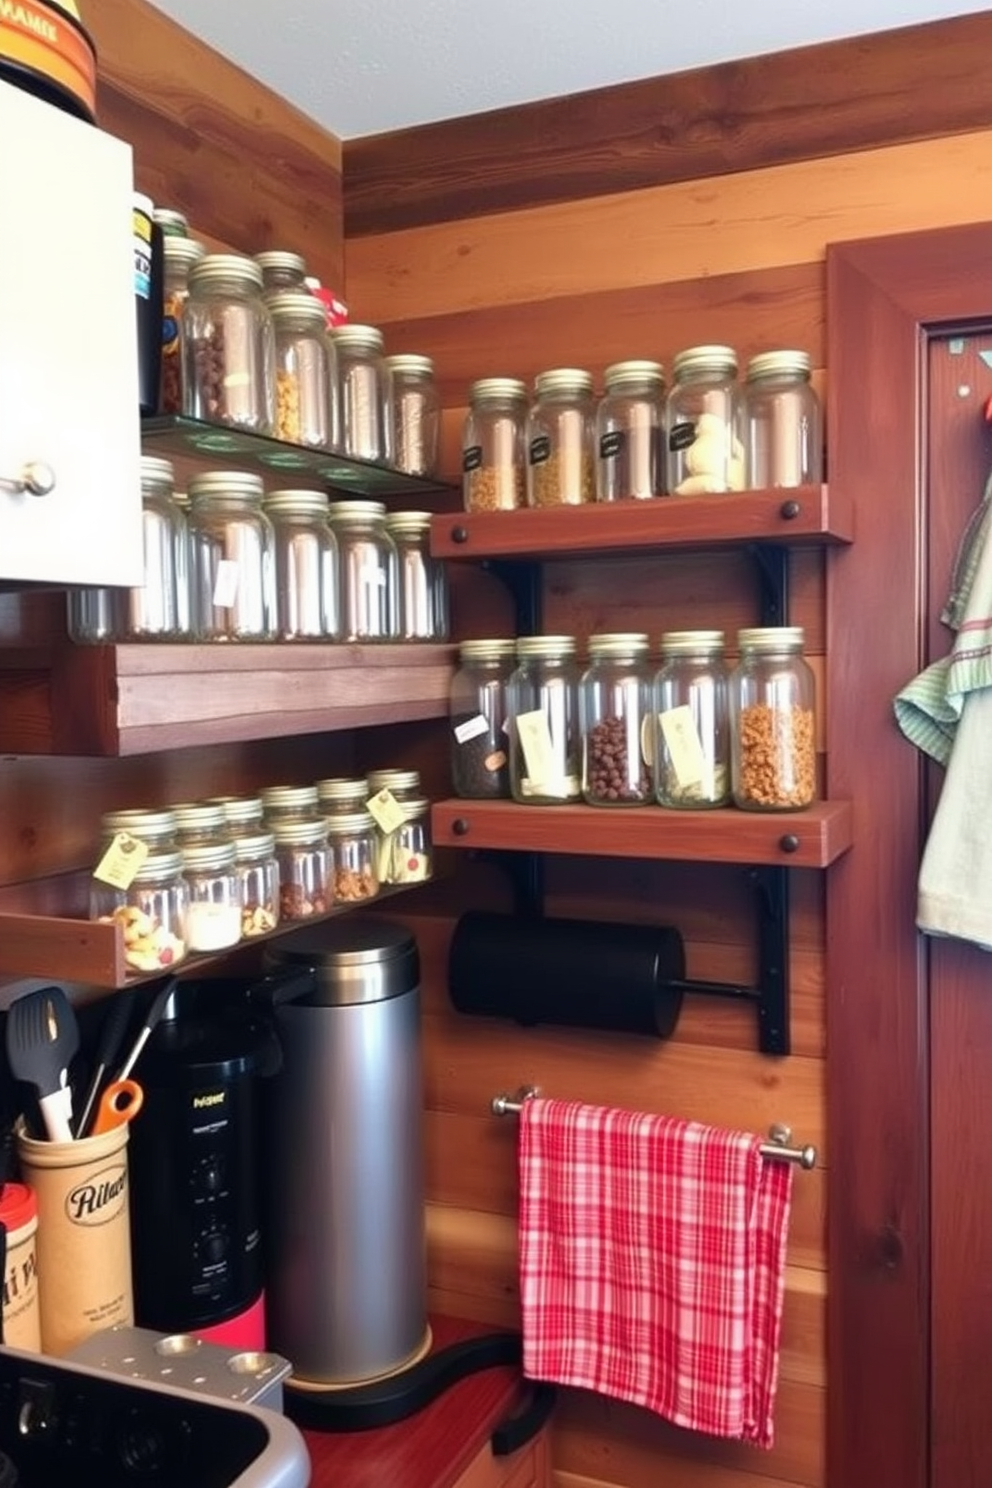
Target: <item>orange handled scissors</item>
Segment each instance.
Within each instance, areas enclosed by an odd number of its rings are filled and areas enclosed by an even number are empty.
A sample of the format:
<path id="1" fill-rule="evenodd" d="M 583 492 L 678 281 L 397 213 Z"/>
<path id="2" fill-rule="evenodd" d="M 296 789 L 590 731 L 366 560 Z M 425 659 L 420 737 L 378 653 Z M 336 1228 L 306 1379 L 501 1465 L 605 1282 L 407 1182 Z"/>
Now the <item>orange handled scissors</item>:
<path id="1" fill-rule="evenodd" d="M 144 1102 L 144 1094 L 141 1086 L 132 1079 L 119 1079 L 110 1083 L 101 1094 L 94 1123 L 90 1135 L 103 1134 L 132 1120 L 140 1111 Z"/>

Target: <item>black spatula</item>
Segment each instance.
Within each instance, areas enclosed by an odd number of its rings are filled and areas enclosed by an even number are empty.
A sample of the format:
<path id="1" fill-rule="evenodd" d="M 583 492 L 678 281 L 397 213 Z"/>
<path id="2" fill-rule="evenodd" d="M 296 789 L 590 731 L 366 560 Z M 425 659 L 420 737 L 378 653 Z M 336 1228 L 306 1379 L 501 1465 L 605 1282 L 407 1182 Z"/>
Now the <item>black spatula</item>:
<path id="1" fill-rule="evenodd" d="M 50 986 L 24 995 L 11 1003 L 6 1022 L 6 1052 L 11 1071 L 15 1078 L 35 1088 L 48 1137 L 53 1141 L 71 1141 L 72 1096 L 68 1081 L 68 1067 L 79 1046 L 79 1031 L 76 1017 L 62 987 Z"/>

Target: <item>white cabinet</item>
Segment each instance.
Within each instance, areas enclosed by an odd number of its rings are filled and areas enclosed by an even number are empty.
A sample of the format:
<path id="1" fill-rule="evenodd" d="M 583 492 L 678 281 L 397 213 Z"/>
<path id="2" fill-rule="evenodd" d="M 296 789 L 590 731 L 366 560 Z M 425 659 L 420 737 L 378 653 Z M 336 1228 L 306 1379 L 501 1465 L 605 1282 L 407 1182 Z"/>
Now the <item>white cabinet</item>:
<path id="1" fill-rule="evenodd" d="M 72 584 L 133 584 L 141 581 L 142 559 L 136 335 L 131 217 L 132 153 L 129 146 L 6 84 L 0 83 L 0 516 L 0 579 Z M 40 485 L 55 481 L 47 495 L 11 487 L 32 474 Z"/>

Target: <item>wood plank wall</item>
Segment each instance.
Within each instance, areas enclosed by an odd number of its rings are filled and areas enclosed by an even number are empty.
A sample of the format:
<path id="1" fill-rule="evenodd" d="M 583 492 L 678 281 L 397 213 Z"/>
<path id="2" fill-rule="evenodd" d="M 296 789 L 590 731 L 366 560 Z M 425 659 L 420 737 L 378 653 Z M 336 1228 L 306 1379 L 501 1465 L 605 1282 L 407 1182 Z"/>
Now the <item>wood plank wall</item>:
<path id="1" fill-rule="evenodd" d="M 992 14 L 974 16 L 348 143 L 345 147 L 346 292 L 353 316 L 382 326 L 389 351 L 423 351 L 435 356 L 444 397 L 444 473 L 456 480 L 467 385 L 477 375 L 525 376 L 556 364 L 602 368 L 620 357 L 670 358 L 682 346 L 729 341 L 744 359 L 757 350 L 792 345 L 811 351 L 821 394 L 828 396 L 824 341 L 824 250 L 829 241 L 980 220 L 987 216 L 992 173 L 992 105 L 982 59 L 992 41 Z M 505 905 L 508 891 L 491 869 L 474 868 L 415 925 L 425 953 L 431 1296 L 436 1305 L 465 1316 L 509 1323 L 516 1321 L 514 1129 L 486 1114 L 490 1095 L 529 1081 L 552 1093 L 756 1128 L 780 1118 L 821 1149 L 819 1170 L 796 1178 L 775 1448 L 765 1455 L 679 1433 L 647 1415 L 586 1397 L 567 1398 L 558 1413 L 553 1456 L 557 1488 L 766 1488 L 826 1484 L 825 1220 L 830 1164 L 824 1105 L 824 884 L 820 875 L 796 874 L 792 913 L 793 1057 L 774 1061 L 754 1053 L 754 1028 L 746 1009 L 692 999 L 670 1044 L 549 1029 L 532 1031 L 457 1017 L 446 997 L 445 954 L 455 918 L 465 903 Z M 752 908 L 741 877 L 730 870 L 574 859 L 548 864 L 547 909 L 568 916 L 678 924 L 686 936 L 690 976 L 751 978 L 755 957 Z M 544 628 L 586 636 L 594 630 L 719 624 L 731 635 L 754 616 L 754 582 L 742 556 L 556 563 L 545 572 Z M 809 554 L 793 561 L 793 605 L 821 679 L 821 729 L 826 705 L 823 559 Z M 485 613 L 463 596 L 461 634 L 484 634 L 501 619 L 487 588 Z M 424 767 L 443 774 L 443 744 L 434 735 L 423 743 Z"/>

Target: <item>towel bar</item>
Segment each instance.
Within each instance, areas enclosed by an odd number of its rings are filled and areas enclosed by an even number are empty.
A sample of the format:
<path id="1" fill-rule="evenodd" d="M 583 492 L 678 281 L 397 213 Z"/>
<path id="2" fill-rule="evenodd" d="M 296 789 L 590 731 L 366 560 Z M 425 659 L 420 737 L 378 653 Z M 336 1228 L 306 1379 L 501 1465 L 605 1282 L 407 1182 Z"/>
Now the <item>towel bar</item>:
<path id="1" fill-rule="evenodd" d="M 784 1124 L 776 1123 L 769 1130 L 769 1141 L 762 1144 L 760 1151 L 763 1158 L 775 1161 L 784 1161 L 796 1164 L 805 1172 L 815 1168 L 817 1160 L 816 1148 L 811 1145 L 791 1147 L 792 1134 L 791 1128 Z M 514 1096 L 505 1093 L 492 1097 L 491 1112 L 496 1116 L 519 1115 L 525 1101 L 533 1098 L 539 1093 L 537 1087 L 529 1086 L 520 1088 Z"/>

